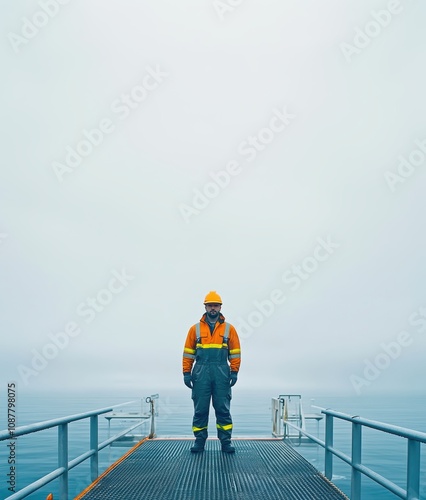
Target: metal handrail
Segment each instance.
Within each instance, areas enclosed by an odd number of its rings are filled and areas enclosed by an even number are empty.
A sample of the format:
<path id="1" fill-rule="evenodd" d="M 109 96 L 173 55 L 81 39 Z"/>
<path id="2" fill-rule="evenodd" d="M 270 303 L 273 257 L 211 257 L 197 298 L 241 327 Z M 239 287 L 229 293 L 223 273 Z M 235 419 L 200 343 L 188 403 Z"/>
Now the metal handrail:
<path id="1" fill-rule="evenodd" d="M 12 431 L 6 430 L 0 431 L 0 441 L 12 438 L 11 434 L 16 437 L 48 429 L 60 425 L 69 423 L 87 418 L 91 416 L 98 415 L 112 411 L 113 408 L 133 403 L 134 401 L 123 403 L 100 409 L 78 414 L 68 416 L 36 423 L 24 426 L 17 427 Z"/>
<path id="2" fill-rule="evenodd" d="M 346 414 L 329 409 L 313 406 L 319 409 L 326 416 L 325 431 L 325 442 L 286 420 L 284 424 L 294 428 L 325 449 L 325 476 L 332 481 L 333 469 L 333 456 L 336 456 L 352 467 L 351 482 L 351 500 L 361 500 L 361 474 L 363 474 L 401 498 L 407 500 L 419 500 L 420 490 L 420 445 L 426 443 L 426 433 L 421 432 L 401 427 Z M 363 426 L 398 436 L 407 439 L 407 469 L 406 490 L 361 463 L 362 447 L 362 430 Z M 352 453 L 351 457 L 333 447 L 333 418 L 344 420 L 352 423 Z"/>
<path id="3" fill-rule="evenodd" d="M 107 413 L 118 407 L 134 403 L 135 401 L 127 402 L 96 410 L 41 422 L 15 428 L 13 431 L 6 430 L 0 431 L 0 441 L 13 439 L 20 436 L 26 435 L 58 426 L 58 467 L 49 473 L 18 491 L 4 499 L 7 500 L 20 500 L 28 496 L 59 477 L 59 492 L 60 500 L 68 500 L 68 472 L 81 463 L 90 458 L 91 480 L 93 481 L 99 476 L 98 461 L 98 453 L 103 449 L 115 441 L 129 432 L 147 422 L 147 419 L 133 425 L 127 429 L 104 441 L 98 444 L 98 416 Z M 81 420 L 90 418 L 90 450 L 73 459 L 68 462 L 68 424 Z M 150 438 L 155 435 L 155 429 L 154 416 L 155 412 L 153 400 L 158 398 L 158 394 L 145 399 L 151 403 L 150 419 L 151 423 Z"/>

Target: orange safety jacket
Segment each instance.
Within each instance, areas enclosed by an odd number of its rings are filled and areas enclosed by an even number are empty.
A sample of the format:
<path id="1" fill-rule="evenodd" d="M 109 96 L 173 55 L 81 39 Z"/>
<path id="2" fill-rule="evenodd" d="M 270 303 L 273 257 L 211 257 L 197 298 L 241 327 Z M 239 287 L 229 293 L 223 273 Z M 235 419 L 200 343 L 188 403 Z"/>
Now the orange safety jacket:
<path id="1" fill-rule="evenodd" d="M 238 335 L 234 327 L 230 324 L 225 322 L 224 316 L 220 314 L 215 326 L 213 333 L 210 332 L 210 328 L 206 320 L 206 314 L 204 314 L 199 323 L 199 340 L 202 342 L 197 342 L 197 325 L 194 325 L 189 329 L 185 343 L 183 355 L 183 372 L 191 372 L 193 364 L 196 359 L 197 349 L 227 349 L 229 362 L 231 371 L 239 372 L 241 360 L 241 350 Z M 228 338 L 224 339 L 226 329 L 228 334 Z"/>

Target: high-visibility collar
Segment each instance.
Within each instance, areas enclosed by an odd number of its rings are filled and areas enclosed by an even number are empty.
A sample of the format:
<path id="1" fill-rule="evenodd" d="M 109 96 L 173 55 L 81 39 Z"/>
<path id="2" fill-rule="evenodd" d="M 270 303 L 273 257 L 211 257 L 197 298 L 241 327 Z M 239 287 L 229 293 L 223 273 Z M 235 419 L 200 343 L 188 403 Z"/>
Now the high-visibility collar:
<path id="1" fill-rule="evenodd" d="M 220 313 L 219 312 L 219 316 L 217 321 L 220 323 L 223 323 L 225 321 L 225 317 Z M 206 314 L 205 312 L 200 320 L 202 322 L 204 322 L 208 324 L 207 317 L 207 311 Z"/>
<path id="2" fill-rule="evenodd" d="M 225 323 L 225 331 L 223 337 L 223 342 L 222 347 L 227 347 L 229 334 L 230 329 L 230 325 L 229 323 Z M 201 335 L 200 322 L 195 325 L 196 331 L 196 336 L 197 348 L 199 343 L 200 347 L 201 345 Z"/>

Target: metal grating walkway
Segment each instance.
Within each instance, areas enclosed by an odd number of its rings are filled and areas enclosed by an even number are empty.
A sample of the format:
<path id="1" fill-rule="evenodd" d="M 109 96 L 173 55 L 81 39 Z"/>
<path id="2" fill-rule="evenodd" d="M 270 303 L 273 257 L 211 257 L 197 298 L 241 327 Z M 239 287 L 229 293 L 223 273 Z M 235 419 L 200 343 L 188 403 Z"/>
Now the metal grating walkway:
<path id="1" fill-rule="evenodd" d="M 77 498 L 81 500 L 235 500 L 283 500 L 318 500 L 348 499 L 342 493 L 289 445 L 278 439 L 233 439 L 236 452 L 233 456 L 221 453 L 219 440 L 207 440 L 205 453 L 193 454 L 188 451 L 194 440 L 180 439 L 155 439 L 146 441 L 129 453 L 125 459 L 117 463 L 85 492 Z"/>

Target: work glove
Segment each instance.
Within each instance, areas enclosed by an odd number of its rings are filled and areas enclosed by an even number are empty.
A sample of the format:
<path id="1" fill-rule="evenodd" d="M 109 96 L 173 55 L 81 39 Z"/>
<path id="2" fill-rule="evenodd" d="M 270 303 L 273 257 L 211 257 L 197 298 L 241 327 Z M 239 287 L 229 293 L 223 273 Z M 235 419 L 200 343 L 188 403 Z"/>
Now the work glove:
<path id="1" fill-rule="evenodd" d="M 188 388 L 192 389 L 193 385 L 192 384 L 192 377 L 190 372 L 185 372 L 183 373 L 184 379 L 184 383 Z"/>
<path id="2" fill-rule="evenodd" d="M 237 381 L 238 376 L 238 372 L 234 371 L 231 371 L 230 374 L 230 385 L 231 387 L 235 385 Z"/>

